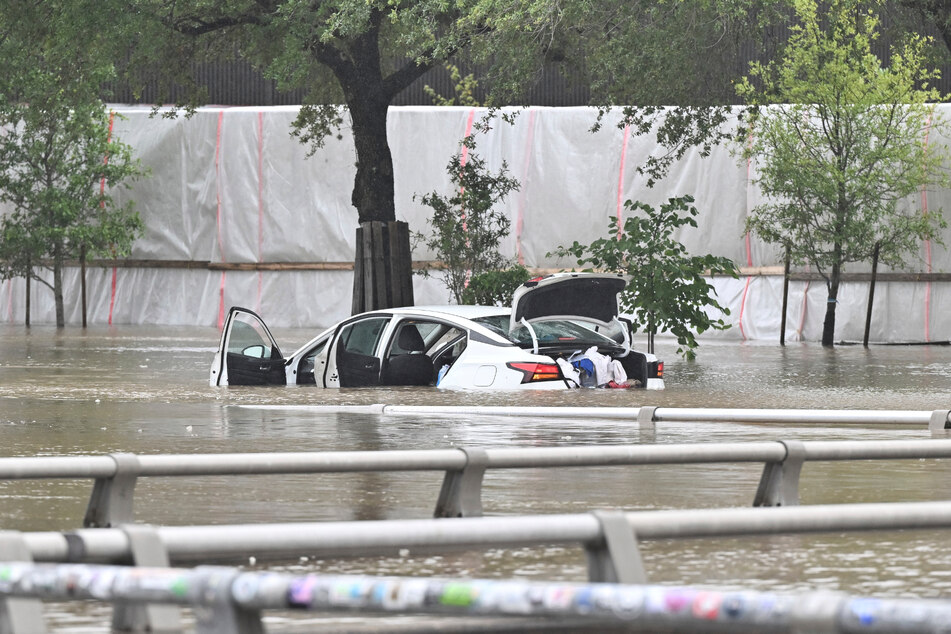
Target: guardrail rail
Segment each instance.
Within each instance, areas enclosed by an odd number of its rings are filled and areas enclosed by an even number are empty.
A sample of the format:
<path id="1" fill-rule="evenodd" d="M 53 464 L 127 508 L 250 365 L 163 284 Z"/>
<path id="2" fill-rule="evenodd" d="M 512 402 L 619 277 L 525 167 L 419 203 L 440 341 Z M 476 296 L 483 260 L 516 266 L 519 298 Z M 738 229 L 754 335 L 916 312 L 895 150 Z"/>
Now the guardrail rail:
<path id="1" fill-rule="evenodd" d="M 14 634 L 38 634 L 46 630 L 38 599 L 61 601 L 94 600 L 113 603 L 116 611 L 143 604 L 154 608 L 190 606 L 196 615 L 195 631 L 199 634 L 262 634 L 262 613 L 267 610 L 319 612 L 344 611 L 433 615 L 508 617 L 511 629 L 545 618 L 553 631 L 621 625 L 641 632 L 668 631 L 752 633 L 821 632 L 829 634 L 876 631 L 924 634 L 942 631 L 951 619 L 951 601 L 939 600 L 864 598 L 831 591 L 784 593 L 708 588 L 499 580 L 325 575 L 296 575 L 266 572 L 242 572 L 233 568 L 207 566 L 189 569 L 9 563 L 0 564 L 0 596 L 19 598 L 20 606 L 0 622 L 0 630 Z M 182 632 L 181 619 L 171 611 L 149 631 Z M 446 631 L 471 631 L 471 620 L 457 629 L 447 625 Z M 145 632 L 145 627 L 133 627 L 129 631 Z"/>
<path id="2" fill-rule="evenodd" d="M 134 521 L 134 489 L 140 477 L 185 477 L 229 475 L 302 474 L 396 471 L 440 471 L 445 473 L 434 511 L 434 517 L 477 517 L 483 514 L 482 487 L 486 471 L 496 469 L 548 468 L 731 463 L 763 463 L 763 469 L 753 501 L 753 506 L 787 506 L 799 504 L 800 473 L 805 462 L 820 461 L 951 458 L 951 439 L 883 441 L 772 441 L 741 443 L 700 443 L 661 445 L 616 445 L 534 448 L 468 448 L 392 451 L 141 455 L 120 453 L 96 456 L 24 457 L 0 458 L 0 479 L 91 478 L 94 484 L 83 522 L 85 527 L 110 527 Z"/>

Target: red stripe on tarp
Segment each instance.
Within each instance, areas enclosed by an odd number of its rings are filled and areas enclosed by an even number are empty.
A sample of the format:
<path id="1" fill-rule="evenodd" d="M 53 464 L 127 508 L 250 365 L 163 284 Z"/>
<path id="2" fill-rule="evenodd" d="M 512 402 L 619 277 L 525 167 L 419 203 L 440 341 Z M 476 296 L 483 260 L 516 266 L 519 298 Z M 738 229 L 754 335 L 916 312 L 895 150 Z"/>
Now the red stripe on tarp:
<path id="1" fill-rule="evenodd" d="M 218 117 L 216 136 L 215 163 L 216 185 L 216 211 L 217 239 L 218 243 L 220 260 L 224 263 L 226 260 L 222 236 L 222 208 L 221 185 L 220 162 L 221 139 L 223 124 L 223 116 L 224 112 L 220 111 Z M 225 272 L 222 272 L 220 287 L 219 304 L 219 312 L 217 325 L 219 330 L 223 327 L 224 321 L 224 312 Z"/>
<path id="2" fill-rule="evenodd" d="M 466 139 L 471 136 L 474 121 L 475 109 L 471 109 L 468 115 L 467 120 L 464 137 Z M 467 161 L 469 147 L 464 145 L 461 152 L 461 165 L 464 167 Z"/>
<path id="3" fill-rule="evenodd" d="M 617 192 L 616 218 L 617 220 L 617 239 L 620 240 L 622 236 L 623 224 L 623 202 L 624 178 L 627 149 L 629 138 L 629 125 L 626 125 L 623 134 L 623 142 L 621 152 Z"/>
<path id="4" fill-rule="evenodd" d="M 471 109 L 468 115 L 464 138 L 467 139 L 471 136 L 474 121 L 475 109 Z M 468 147 L 463 145 L 459 164 L 463 167 L 466 165 L 468 156 Z M 461 210 L 461 214 L 463 231 L 467 233 L 468 229 L 466 221 L 466 215 L 463 201 L 463 206 Z M 470 279 L 471 271 L 467 271 L 464 286 L 467 289 Z M 466 188 L 462 187 L 459 194 L 464 194 Z M 467 247 L 469 242 L 467 237 Z"/>
<path id="5" fill-rule="evenodd" d="M 746 232 L 744 237 L 747 262 L 747 266 L 753 267 L 751 251 L 751 237 L 749 232 Z M 749 204 L 750 190 L 752 171 L 752 159 L 748 157 L 747 162 L 747 214 L 749 214 Z M 748 137 L 748 149 L 752 144 L 752 133 L 750 133 Z"/>
<path id="6" fill-rule="evenodd" d="M 111 142 L 111 137 L 113 133 L 115 113 L 114 111 L 110 111 L 109 124 L 107 136 L 107 144 Z M 100 183 L 100 193 L 104 194 L 106 182 L 105 176 L 103 176 Z M 104 156 L 103 163 L 104 165 L 108 165 L 109 159 L 108 153 Z M 104 206 L 104 201 L 101 201 L 101 206 Z"/>
<path id="7" fill-rule="evenodd" d="M 740 313 L 738 321 L 742 339 L 747 341 L 747 335 L 746 335 L 743 323 L 743 319 L 752 277 L 747 277 L 741 301 Z"/>
<path id="8" fill-rule="evenodd" d="M 224 301 L 226 280 L 226 272 L 222 271 L 220 282 L 219 297 L 218 329 L 220 330 L 223 326 L 225 318 L 225 305 Z"/>
<path id="9" fill-rule="evenodd" d="M 522 176 L 522 186 L 519 193 L 519 202 L 516 221 L 516 229 L 515 233 L 517 260 L 520 265 L 525 265 L 524 256 L 521 241 L 524 223 L 524 218 L 527 201 L 527 188 L 526 184 L 528 177 L 528 173 L 533 156 L 535 122 L 536 114 L 536 110 L 530 110 L 528 126 L 529 128 L 525 145 L 525 158 L 523 163 Z"/>
<path id="10" fill-rule="evenodd" d="M 475 109 L 471 109 L 468 115 L 464 137 L 464 139 L 468 139 L 471 135 L 474 121 Z M 463 168 L 467 163 L 469 147 L 463 144 L 460 160 L 460 164 Z M 463 230 L 467 231 L 465 208 L 461 210 L 463 222 Z M 462 186 L 459 193 L 464 194 L 465 188 Z"/>
<path id="11" fill-rule="evenodd" d="M 260 111 L 257 118 L 258 164 L 258 228 L 257 257 L 259 262 L 263 261 L 264 200 L 264 143 L 263 130 L 264 112 Z M 263 290 L 263 271 L 258 271 L 258 283 L 256 308 L 260 313 Z"/>
<path id="12" fill-rule="evenodd" d="M 117 267 L 113 267 L 111 279 L 111 293 L 108 318 L 108 325 L 112 326 L 117 284 Z"/>
<path id="13" fill-rule="evenodd" d="M 220 111 L 218 117 L 216 136 L 215 163 L 216 187 L 216 219 L 217 239 L 219 250 L 219 256 L 222 262 L 226 261 L 223 245 L 222 228 L 222 208 L 220 168 L 221 135 L 223 124 L 223 111 Z"/>

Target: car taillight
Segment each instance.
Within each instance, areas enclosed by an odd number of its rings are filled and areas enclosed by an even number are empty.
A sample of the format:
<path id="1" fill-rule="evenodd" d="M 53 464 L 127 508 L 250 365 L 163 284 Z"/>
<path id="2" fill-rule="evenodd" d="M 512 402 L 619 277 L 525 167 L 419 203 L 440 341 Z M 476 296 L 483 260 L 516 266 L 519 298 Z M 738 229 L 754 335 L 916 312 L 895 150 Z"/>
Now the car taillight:
<path id="1" fill-rule="evenodd" d="M 664 364 L 662 361 L 658 361 L 657 363 L 656 378 L 663 378 L 664 368 Z"/>
<path id="2" fill-rule="evenodd" d="M 562 376 L 559 368 L 556 364 L 529 362 L 511 362 L 506 364 L 509 368 L 519 371 L 523 374 L 522 383 L 558 380 L 562 380 Z"/>

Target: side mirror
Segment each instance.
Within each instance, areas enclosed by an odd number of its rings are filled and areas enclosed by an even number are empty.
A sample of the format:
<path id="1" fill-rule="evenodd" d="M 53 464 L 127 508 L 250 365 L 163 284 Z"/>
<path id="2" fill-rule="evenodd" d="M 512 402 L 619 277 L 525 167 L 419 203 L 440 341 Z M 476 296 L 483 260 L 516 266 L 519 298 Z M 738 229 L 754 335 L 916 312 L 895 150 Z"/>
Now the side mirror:
<path id="1" fill-rule="evenodd" d="M 261 344 L 255 344 L 257 345 L 248 346 L 242 350 L 242 355 L 250 357 L 259 358 L 263 358 L 265 354 L 265 346 Z"/>

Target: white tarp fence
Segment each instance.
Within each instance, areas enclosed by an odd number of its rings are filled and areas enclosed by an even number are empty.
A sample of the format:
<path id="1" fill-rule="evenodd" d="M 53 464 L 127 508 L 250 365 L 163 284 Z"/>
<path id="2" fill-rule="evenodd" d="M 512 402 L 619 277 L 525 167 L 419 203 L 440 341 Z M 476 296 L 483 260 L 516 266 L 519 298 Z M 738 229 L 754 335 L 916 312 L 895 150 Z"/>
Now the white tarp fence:
<path id="1" fill-rule="evenodd" d="M 147 228 L 133 248 L 132 259 L 223 263 L 352 262 L 358 214 L 350 203 L 356 159 L 350 131 L 345 128 L 312 156 L 289 132 L 297 107 L 237 108 L 205 107 L 190 118 L 150 117 L 150 107 L 116 107 L 115 136 L 131 146 L 152 173 L 120 196 L 133 198 Z M 700 213 L 698 229 L 688 228 L 677 236 L 691 252 L 728 256 L 740 267 L 781 266 L 779 249 L 744 234 L 745 217 L 762 199 L 752 182 L 756 167 L 737 160 L 727 147 L 717 147 L 707 159 L 694 151 L 673 166 L 668 177 L 649 190 L 637 169 L 656 149 L 650 137 L 639 137 L 616 125 L 620 113 L 610 114 L 598 132 L 589 131 L 597 118 L 594 108 L 538 108 L 523 109 L 512 125 L 495 118 L 490 132 L 478 135 L 478 152 L 495 171 L 505 162 L 522 187 L 504 202 L 512 230 L 503 247 L 506 254 L 533 268 L 572 267 L 573 261 L 546 256 L 558 246 L 607 236 L 610 217 L 624 214 L 623 202 L 631 198 L 657 205 L 674 196 L 693 195 Z M 215 325 L 230 304 L 256 309 L 274 326 L 325 326 L 350 314 L 352 271 L 224 271 L 199 268 L 88 268 L 88 310 L 91 323 Z M 397 218 L 428 234 L 428 210 L 415 198 L 431 191 L 448 194 L 451 186 L 445 167 L 485 110 L 465 107 L 390 107 L 387 127 L 394 161 Z M 877 286 L 871 336 L 872 341 L 931 341 L 951 339 L 951 321 L 941 313 L 951 283 L 888 282 Z M 777 275 L 714 280 L 721 302 L 730 308 L 733 328 L 717 336 L 738 339 L 779 339 L 783 279 Z M 791 282 L 786 340 L 819 340 L 827 294 L 823 282 Z M 848 283 L 840 290 L 836 339 L 860 340 L 864 329 L 868 283 Z M 25 312 L 25 282 L 21 279 L 0 283 L 0 321 L 22 324 Z M 943 246 L 923 244 L 909 272 L 948 271 L 951 255 Z M 34 282 L 31 297 L 33 323 L 54 322 L 52 292 Z M 438 280 L 415 279 L 416 304 L 446 304 L 450 295 Z M 70 267 L 65 276 L 67 322 L 80 322 L 79 269 Z M 931 211 L 951 207 L 951 191 L 925 191 L 913 204 Z M 435 256 L 417 247 L 413 259 L 428 260 Z M 933 129 L 923 142 L 944 143 Z"/>

